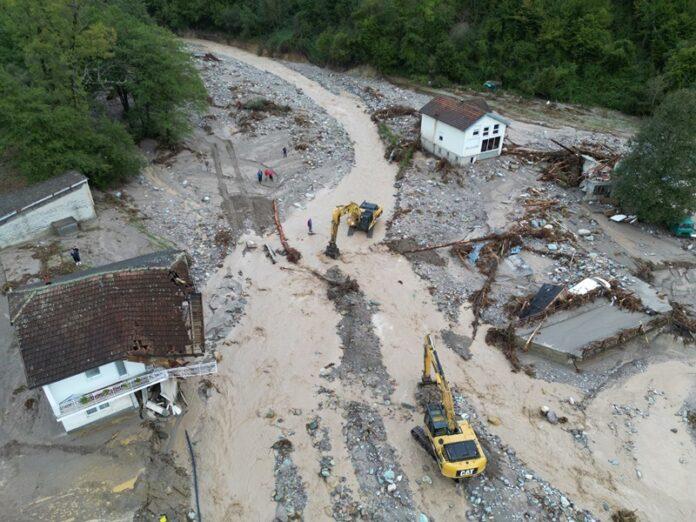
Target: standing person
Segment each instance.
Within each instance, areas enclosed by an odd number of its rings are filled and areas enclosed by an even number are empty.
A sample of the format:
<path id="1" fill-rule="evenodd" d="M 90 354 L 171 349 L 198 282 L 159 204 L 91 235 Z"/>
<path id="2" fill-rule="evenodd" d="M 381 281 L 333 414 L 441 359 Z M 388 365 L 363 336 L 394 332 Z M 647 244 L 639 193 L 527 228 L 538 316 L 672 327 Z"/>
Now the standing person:
<path id="1" fill-rule="evenodd" d="M 263 178 L 263 174 L 261 169 L 259 169 L 257 173 L 258 184 L 259 183 L 261 183 Z"/>
<path id="2" fill-rule="evenodd" d="M 284 146 L 282 149 L 283 157 L 286 158 L 287 158 L 287 148 Z"/>
<path id="3" fill-rule="evenodd" d="M 308 230 L 309 235 L 313 235 L 313 225 L 311 217 L 310 217 L 307 222 Z"/>
<path id="4" fill-rule="evenodd" d="M 265 176 L 272 182 L 274 173 L 272 169 L 268 168 L 264 171 Z"/>
<path id="5" fill-rule="evenodd" d="M 81 259 L 79 251 L 79 250 L 76 246 L 71 249 L 70 254 L 76 265 L 76 266 L 80 266 L 81 264 Z"/>

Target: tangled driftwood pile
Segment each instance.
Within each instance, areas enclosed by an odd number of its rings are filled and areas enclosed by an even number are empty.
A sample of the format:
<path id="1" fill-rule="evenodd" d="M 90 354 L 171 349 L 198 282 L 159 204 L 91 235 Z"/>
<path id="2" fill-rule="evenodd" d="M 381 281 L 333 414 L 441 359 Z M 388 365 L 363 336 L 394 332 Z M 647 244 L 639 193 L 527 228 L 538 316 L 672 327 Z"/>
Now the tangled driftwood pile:
<path id="1" fill-rule="evenodd" d="M 612 170 L 620 158 L 620 154 L 603 144 L 583 142 L 578 145 L 567 146 L 555 140 L 550 140 L 561 149 L 549 150 L 538 150 L 526 148 L 512 143 L 505 148 L 504 153 L 517 156 L 533 163 L 545 163 L 539 181 L 554 181 L 566 187 L 578 187 L 585 177 L 592 174 L 592 171 L 583 173 L 584 156 L 588 156 L 597 161 L 597 165 L 593 170 L 607 169 Z"/>

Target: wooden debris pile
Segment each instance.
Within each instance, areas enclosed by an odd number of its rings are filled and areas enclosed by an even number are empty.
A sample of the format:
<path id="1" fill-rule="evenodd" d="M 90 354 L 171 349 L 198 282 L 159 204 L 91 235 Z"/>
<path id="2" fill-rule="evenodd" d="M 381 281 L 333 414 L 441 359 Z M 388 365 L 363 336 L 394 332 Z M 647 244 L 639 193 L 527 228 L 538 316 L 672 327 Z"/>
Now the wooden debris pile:
<path id="1" fill-rule="evenodd" d="M 419 122 L 418 118 L 413 118 L 413 124 L 403 133 L 394 131 L 386 122 L 388 120 L 405 116 L 418 116 L 418 111 L 410 107 L 399 105 L 393 105 L 373 112 L 371 116 L 372 121 L 378 124 L 379 135 L 385 144 L 385 153 L 384 157 L 391 162 L 396 162 L 400 163 L 400 169 L 399 176 L 403 174 L 403 171 L 410 163 L 414 153 L 420 149 Z"/>
<path id="2" fill-rule="evenodd" d="M 525 203 L 525 213 L 523 219 L 512 225 L 507 231 L 500 233 L 492 233 L 476 238 L 461 240 L 402 251 L 404 255 L 450 247 L 451 253 L 465 263 L 477 243 L 486 243 L 480 249 L 475 264 L 480 273 L 487 278 L 480 289 L 472 293 L 468 300 L 472 303 L 474 318 L 472 322 L 473 335 L 476 335 L 482 312 L 492 303 L 489 295 L 498 270 L 499 263 L 510 254 L 512 248 L 517 247 L 546 255 L 553 255 L 571 256 L 561 252 L 541 252 L 537 249 L 525 244 L 525 239 L 538 239 L 548 242 L 575 241 L 575 237 L 572 233 L 557 226 L 552 225 L 536 228 L 531 225 L 531 218 L 546 215 L 552 210 L 559 210 L 563 208 L 557 200 L 535 199 L 528 199 Z"/>
<path id="3" fill-rule="evenodd" d="M 620 158 L 619 154 L 605 145 L 586 141 L 576 145 L 567 146 L 555 140 L 549 140 L 561 149 L 551 150 L 538 150 L 526 148 L 513 143 L 505 148 L 505 153 L 520 157 L 532 163 L 545 163 L 539 181 L 553 181 L 565 187 L 578 187 L 584 178 L 600 170 L 612 170 Z M 585 173 L 583 171 L 585 160 L 584 156 L 589 156 L 598 163 L 592 170 Z"/>
<path id="4" fill-rule="evenodd" d="M 689 309 L 683 305 L 676 302 L 670 302 L 673 309 L 670 318 L 670 322 L 676 333 L 683 338 L 686 343 L 696 343 L 696 317 L 690 313 Z"/>
<path id="5" fill-rule="evenodd" d="M 402 116 L 414 116 L 418 115 L 418 111 L 410 107 L 401 105 L 393 105 L 374 111 L 371 116 L 372 121 L 376 123 L 382 122 L 386 120 Z"/>
<path id="6" fill-rule="evenodd" d="M 541 317 L 541 322 L 549 316 L 561 311 L 574 309 L 604 296 L 621 309 L 633 312 L 641 312 L 645 308 L 639 297 L 634 293 L 619 286 L 619 281 L 614 279 L 609 282 L 611 288 L 608 290 L 601 286 L 584 294 L 573 294 L 564 290 L 546 309 Z M 510 318 L 517 319 L 529 306 L 536 293 L 524 296 L 513 296 L 509 299 L 504 308 Z M 518 325 L 522 325 L 540 320 L 540 315 L 532 315 L 518 321 Z"/>
<path id="7" fill-rule="evenodd" d="M 516 373 L 522 370 L 528 375 L 534 377 L 535 373 L 534 368 L 530 365 L 523 365 L 520 360 L 517 354 L 517 342 L 514 324 L 510 323 L 506 328 L 499 328 L 491 327 L 487 332 L 485 341 L 488 345 L 497 347 L 502 350 L 504 354 L 509 361 L 512 367 L 512 371 Z"/>

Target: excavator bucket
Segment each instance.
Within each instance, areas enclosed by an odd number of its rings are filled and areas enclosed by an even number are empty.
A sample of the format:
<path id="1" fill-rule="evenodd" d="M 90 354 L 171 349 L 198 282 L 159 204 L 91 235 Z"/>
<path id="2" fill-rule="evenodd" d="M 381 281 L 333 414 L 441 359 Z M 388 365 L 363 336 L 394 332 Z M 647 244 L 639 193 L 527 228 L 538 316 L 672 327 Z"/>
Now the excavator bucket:
<path id="1" fill-rule="evenodd" d="M 333 259 L 338 259 L 340 253 L 339 249 L 337 245 L 334 241 L 330 241 L 327 246 L 325 250 L 325 255 Z"/>

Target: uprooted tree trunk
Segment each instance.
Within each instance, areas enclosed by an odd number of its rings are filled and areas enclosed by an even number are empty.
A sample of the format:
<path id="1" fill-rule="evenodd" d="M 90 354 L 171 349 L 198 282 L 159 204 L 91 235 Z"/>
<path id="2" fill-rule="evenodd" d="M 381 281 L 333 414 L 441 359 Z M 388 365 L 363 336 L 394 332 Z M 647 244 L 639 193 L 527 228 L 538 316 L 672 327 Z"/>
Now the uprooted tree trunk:
<path id="1" fill-rule="evenodd" d="M 277 203 L 275 199 L 273 201 L 274 219 L 281 243 L 286 253 L 286 256 L 289 261 L 296 264 L 301 258 L 301 253 L 296 249 L 290 246 L 286 238 L 281 224 L 279 218 Z"/>

